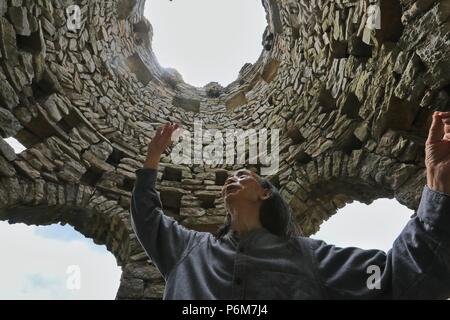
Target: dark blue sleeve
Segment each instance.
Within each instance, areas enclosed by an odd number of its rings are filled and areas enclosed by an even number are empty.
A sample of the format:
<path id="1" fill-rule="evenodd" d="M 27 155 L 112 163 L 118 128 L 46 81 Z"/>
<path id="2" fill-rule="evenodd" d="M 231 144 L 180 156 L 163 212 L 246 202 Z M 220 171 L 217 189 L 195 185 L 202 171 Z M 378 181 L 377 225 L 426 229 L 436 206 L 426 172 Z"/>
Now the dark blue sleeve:
<path id="1" fill-rule="evenodd" d="M 329 298 L 334 299 L 446 299 L 450 297 L 450 195 L 435 191 L 425 185 L 417 212 L 407 224 L 393 244 L 392 249 L 386 253 L 380 250 L 364 250 L 357 248 L 339 248 L 319 240 L 308 239 L 318 277 Z"/>
<path id="2" fill-rule="evenodd" d="M 138 169 L 136 172 L 136 181 L 133 189 L 131 203 L 131 223 L 139 241 L 152 261 L 157 267 L 163 276 L 167 278 L 172 269 L 183 256 L 200 238 L 203 233 L 187 229 L 172 218 L 167 216 L 163 213 L 161 201 L 155 187 L 157 171 L 153 169 Z"/>

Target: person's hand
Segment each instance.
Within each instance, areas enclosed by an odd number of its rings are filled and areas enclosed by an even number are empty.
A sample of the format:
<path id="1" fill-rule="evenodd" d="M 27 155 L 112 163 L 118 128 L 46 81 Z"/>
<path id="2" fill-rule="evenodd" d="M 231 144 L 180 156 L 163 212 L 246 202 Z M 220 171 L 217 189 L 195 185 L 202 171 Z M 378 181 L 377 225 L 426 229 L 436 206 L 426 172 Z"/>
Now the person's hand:
<path id="1" fill-rule="evenodd" d="M 158 167 L 161 155 L 168 150 L 172 143 L 172 139 L 171 139 L 173 132 L 179 128 L 179 125 L 177 124 L 166 123 L 163 127 L 159 127 L 156 131 L 155 135 L 148 145 L 147 156 L 146 160 L 144 164 L 144 168 L 148 168 L 157 169 Z"/>
<path id="2" fill-rule="evenodd" d="M 428 138 L 425 145 L 425 163 L 427 170 L 427 184 L 430 189 L 442 192 L 450 195 L 450 112 L 434 112 L 432 124 L 430 128 Z"/>

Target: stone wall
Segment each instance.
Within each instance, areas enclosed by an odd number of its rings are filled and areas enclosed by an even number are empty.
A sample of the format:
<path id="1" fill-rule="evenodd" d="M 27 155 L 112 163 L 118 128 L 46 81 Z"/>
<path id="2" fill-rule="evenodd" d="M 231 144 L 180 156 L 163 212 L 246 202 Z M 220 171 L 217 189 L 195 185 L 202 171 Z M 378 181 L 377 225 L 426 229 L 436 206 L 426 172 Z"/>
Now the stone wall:
<path id="1" fill-rule="evenodd" d="M 191 129 L 195 119 L 202 119 L 205 128 L 218 129 L 281 128 L 280 172 L 269 178 L 278 185 L 306 235 L 314 234 L 321 224 L 346 204 L 356 200 L 369 204 L 377 198 L 394 198 L 411 209 L 417 209 L 425 179 L 424 146 L 433 110 L 449 111 L 450 79 L 450 0 L 381 0 L 381 29 L 372 30 L 365 28 L 370 0 L 262 0 L 269 21 L 262 40 L 262 54 L 256 63 L 244 65 L 236 81 L 224 88 L 214 82 L 200 89 L 186 84 L 177 70 L 161 68 L 152 50 L 153 27 L 143 16 L 144 0 L 75 1 L 53 0 L 8 0 L 0 2 L 0 133 L 3 138 L 14 137 L 28 148 L 17 156 L 7 143 L 0 139 L 0 220 L 40 225 L 67 223 L 99 244 L 106 244 L 124 270 L 117 299 L 140 298 L 161 298 L 165 283 L 144 253 L 131 228 L 129 216 L 130 199 L 136 171 L 145 158 L 147 144 L 159 124 L 168 120 L 180 122 L 184 128 Z M 165 156 L 158 177 L 158 187 L 166 213 L 190 228 L 212 232 L 223 222 L 225 213 L 220 194 L 225 175 L 239 166 L 176 166 Z M 81 29 L 72 32 L 67 28 L 66 7 L 74 2 L 82 9 Z"/>

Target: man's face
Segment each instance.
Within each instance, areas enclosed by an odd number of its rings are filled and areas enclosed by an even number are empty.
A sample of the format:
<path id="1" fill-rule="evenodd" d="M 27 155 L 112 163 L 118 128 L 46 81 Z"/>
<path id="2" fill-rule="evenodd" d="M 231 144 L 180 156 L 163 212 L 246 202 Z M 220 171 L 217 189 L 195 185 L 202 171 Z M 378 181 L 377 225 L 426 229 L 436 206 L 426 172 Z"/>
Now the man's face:
<path id="1" fill-rule="evenodd" d="M 245 169 L 242 169 L 237 171 L 225 181 L 225 183 L 222 189 L 222 193 L 224 200 L 226 204 L 231 205 L 242 203 L 253 203 L 256 205 L 258 205 L 265 199 L 269 196 L 269 190 L 262 187 L 259 176 L 253 172 Z"/>

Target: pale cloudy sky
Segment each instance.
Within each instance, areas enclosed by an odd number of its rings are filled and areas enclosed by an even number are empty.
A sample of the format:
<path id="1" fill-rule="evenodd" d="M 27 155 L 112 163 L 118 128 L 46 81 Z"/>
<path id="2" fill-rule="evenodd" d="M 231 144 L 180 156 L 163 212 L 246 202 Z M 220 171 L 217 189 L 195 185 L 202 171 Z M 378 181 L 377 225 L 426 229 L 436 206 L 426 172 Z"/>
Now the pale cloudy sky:
<path id="1" fill-rule="evenodd" d="M 1 257 L 0 288 L 0 299 L 98 299 L 107 300 L 114 299 L 120 282 L 121 270 L 117 265 L 115 257 L 103 246 L 95 245 L 92 240 L 86 238 L 69 226 L 54 225 L 50 226 L 29 226 L 22 224 L 11 225 L 1 220 L 0 225 L 0 253 Z M 73 279 L 78 273 L 80 277 L 80 289 L 72 288 Z M 76 265 L 76 270 L 70 267 Z"/>
<path id="2" fill-rule="evenodd" d="M 313 238 L 323 240 L 331 244 L 342 247 L 352 246 L 367 249 L 379 249 L 387 251 L 391 248 L 393 242 L 406 224 L 414 212 L 401 204 L 394 199 L 377 199 L 370 206 L 356 201 L 347 205 L 339 211 L 327 221 L 322 224 L 319 232 L 314 235 Z"/>
<path id="3" fill-rule="evenodd" d="M 154 50 L 161 64 L 166 67 L 174 67 L 182 74 L 186 82 L 200 87 L 211 81 L 218 81 L 224 86 L 235 80 L 241 67 L 247 62 L 256 62 L 261 52 L 261 38 L 266 24 L 264 11 L 260 0 L 147 0 L 146 15 L 154 26 Z M 0 253 L 2 262 L 0 276 L 0 299 L 114 299 L 118 288 L 121 272 L 112 254 L 107 251 L 105 246 L 96 245 L 69 226 L 28 226 L 21 224 L 10 225 L 6 222 L 0 222 Z M 321 230 L 314 237 L 339 246 L 355 246 L 365 248 L 378 248 L 387 251 L 413 212 L 400 204 L 395 200 L 379 199 L 369 206 L 356 202 L 348 205 L 322 225 Z M 81 290 L 67 290 L 68 273 L 67 268 L 72 265 L 79 266 L 81 273 Z M 19 153 L 22 149 L 14 140 L 8 139 Z"/>
<path id="4" fill-rule="evenodd" d="M 253 63 L 257 61 L 262 51 L 262 35 L 267 24 L 265 16 L 265 12 L 260 0 L 147 0 L 145 15 L 152 24 L 154 29 L 153 48 L 160 64 L 164 67 L 174 67 L 180 72 L 186 82 L 195 86 L 202 86 L 212 81 L 218 82 L 225 86 L 237 79 L 239 71 L 244 64 L 248 62 Z"/>

